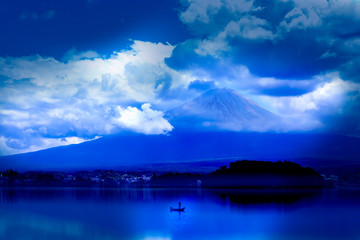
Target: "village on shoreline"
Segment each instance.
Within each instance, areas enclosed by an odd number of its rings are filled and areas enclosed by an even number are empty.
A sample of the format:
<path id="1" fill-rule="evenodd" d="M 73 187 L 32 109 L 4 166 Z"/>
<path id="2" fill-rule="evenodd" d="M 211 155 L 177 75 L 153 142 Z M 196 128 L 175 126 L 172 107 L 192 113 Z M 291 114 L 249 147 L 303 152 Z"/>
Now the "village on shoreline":
<path id="1" fill-rule="evenodd" d="M 151 171 L 125 171 L 103 170 L 67 172 L 59 171 L 36 171 L 18 172 L 12 169 L 0 172 L 0 187 L 113 187 L 118 188 L 135 187 L 158 187 L 162 188 L 166 187 L 195 188 L 297 188 L 313 188 L 326 187 L 345 183 L 339 180 L 338 176 L 332 175 L 321 175 L 309 167 L 304 168 L 295 163 L 287 161 L 281 162 L 253 161 L 243 160 L 230 163 L 229 167 L 224 166 L 208 174 L 188 173 L 180 173 L 174 172 L 162 173 Z"/>

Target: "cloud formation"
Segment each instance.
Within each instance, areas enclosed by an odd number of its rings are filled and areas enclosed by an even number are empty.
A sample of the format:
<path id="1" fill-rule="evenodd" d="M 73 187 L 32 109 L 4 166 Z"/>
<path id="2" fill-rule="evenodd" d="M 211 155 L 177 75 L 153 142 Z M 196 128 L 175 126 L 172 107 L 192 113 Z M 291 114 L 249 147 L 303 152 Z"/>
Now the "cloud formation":
<path id="1" fill-rule="evenodd" d="M 19 19 L 23 21 L 26 20 L 47 20 L 51 19 L 55 16 L 56 12 L 53 10 L 49 10 L 47 11 L 42 13 L 32 12 L 23 12 L 19 17 Z"/>
<path id="2" fill-rule="evenodd" d="M 163 112 L 151 109 L 150 104 L 143 104 L 139 110 L 136 106 L 142 103 L 152 102 L 164 109 L 171 101 L 162 102 L 158 96 L 175 90 L 181 86 L 187 86 L 187 79 L 169 68 L 164 63 L 164 58 L 170 56 L 173 47 L 169 45 L 135 41 L 130 50 L 115 53 L 109 58 L 102 58 L 92 52 L 78 53 L 73 49 L 65 55 L 69 61 L 63 62 L 50 58 L 44 58 L 40 56 L 33 56 L 14 58 L 0 58 L 1 95 L 0 99 L 2 103 L 0 112 L 1 120 L 2 154 L 13 153 L 81 142 L 100 136 L 128 130 L 148 134 L 164 134 L 172 130 L 171 124 L 163 118 Z M 168 78 L 167 83 L 162 79 Z"/>
<path id="3" fill-rule="evenodd" d="M 285 122 L 286 127 L 285 131 L 294 130 L 314 130 L 320 132 L 330 132 L 335 134 L 359 135 L 359 124 L 360 114 L 353 107 L 358 106 L 360 94 L 360 84 L 342 80 L 339 78 L 334 77 L 332 81 L 324 84 L 320 86 L 313 91 L 299 96 L 284 97 L 262 96 L 262 101 L 270 103 L 269 108 L 273 109 L 273 111 L 281 114 Z M 347 123 L 344 123 L 341 119 L 345 120 L 346 118 Z"/>
<path id="4" fill-rule="evenodd" d="M 359 24 L 353 24 L 360 22 L 360 3 L 356 1 L 345 0 L 341 1 L 332 0 L 328 1 L 324 0 L 313 2 L 299 0 L 287 1 L 236 1 L 231 0 L 219 1 L 195 1 L 188 1 L 188 7 L 181 13 L 180 18 L 194 34 L 194 38 L 188 40 L 184 43 L 177 46 L 172 56 L 168 61 L 169 66 L 178 69 L 188 69 L 199 65 L 206 57 L 218 59 L 222 58 L 233 64 L 244 65 L 249 69 L 251 73 L 261 77 L 273 77 L 281 79 L 308 79 L 315 75 L 325 73 L 330 70 L 335 70 L 347 62 L 354 63 L 358 53 L 349 53 L 358 40 L 360 31 Z M 207 70 L 216 69 L 213 63 L 209 66 L 204 66 Z M 181 52 L 187 52 L 190 58 L 183 58 Z M 354 68 L 350 67 L 349 71 Z"/>
<path id="5" fill-rule="evenodd" d="M 167 120 L 163 118 L 164 114 L 160 111 L 152 110 L 150 104 L 146 103 L 141 106 L 141 110 L 133 107 L 128 107 L 124 109 L 119 106 L 116 109 L 120 117 L 115 118 L 114 122 L 120 126 L 126 129 L 130 129 L 137 132 L 148 134 L 164 134 L 171 131 L 173 128 Z"/>
<path id="6" fill-rule="evenodd" d="M 174 45 L 153 42 L 132 41 L 132 45 L 106 57 L 91 49 L 80 51 L 70 46 L 62 58 L 47 57 L 38 55 L 18 57 L 0 57 L 0 155 L 23 152 L 87 141 L 101 136 L 127 131 L 149 134 L 167 134 L 174 128 L 164 117 L 165 112 L 213 88 L 232 88 L 284 118 L 283 127 L 274 126 L 261 130 L 298 131 L 318 131 L 360 136 L 360 115 L 358 110 L 360 105 L 360 76 L 358 72 L 360 65 L 360 2 L 348 0 L 340 1 L 332 0 L 306 1 L 300 0 L 278 1 L 252 0 L 188 0 L 179 11 L 179 19 L 190 33 L 187 39 Z M 61 16 L 58 8 L 40 16 L 54 21 Z M 34 20 L 30 12 L 24 15 L 24 21 Z"/>
<path id="7" fill-rule="evenodd" d="M 291 124 L 299 129 L 321 129 L 325 131 L 342 134 L 359 135 L 359 128 L 355 122 L 360 122 L 360 117 L 355 109 L 359 104 L 359 91 L 358 87 L 360 62 L 359 42 L 360 36 L 360 2 L 348 0 L 340 1 L 333 0 L 305 1 L 301 0 L 279 1 L 246 0 L 242 1 L 228 0 L 221 1 L 213 0 L 185 1 L 184 9 L 180 14 L 180 19 L 193 34 L 191 38 L 176 46 L 170 58 L 166 59 L 167 64 L 178 71 L 189 71 L 196 74 L 199 79 L 214 81 L 216 85 L 236 89 L 280 115 L 288 117 Z M 292 119 L 298 119 L 298 124 L 293 124 Z M 344 118 L 349 123 L 344 125 Z"/>

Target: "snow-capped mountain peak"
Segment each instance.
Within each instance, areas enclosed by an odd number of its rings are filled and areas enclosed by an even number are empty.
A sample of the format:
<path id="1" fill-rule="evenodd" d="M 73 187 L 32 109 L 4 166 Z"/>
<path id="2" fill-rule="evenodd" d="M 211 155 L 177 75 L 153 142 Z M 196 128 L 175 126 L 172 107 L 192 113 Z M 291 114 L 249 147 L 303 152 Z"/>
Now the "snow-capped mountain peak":
<path id="1" fill-rule="evenodd" d="M 206 92 L 192 100 L 172 110 L 167 113 L 168 118 L 174 126 L 188 127 L 213 126 L 224 129 L 235 130 L 250 130 L 263 129 L 265 123 L 266 126 L 278 118 L 277 116 L 263 108 L 253 101 L 241 95 L 232 89 L 223 88 L 221 89 L 213 89 Z"/>

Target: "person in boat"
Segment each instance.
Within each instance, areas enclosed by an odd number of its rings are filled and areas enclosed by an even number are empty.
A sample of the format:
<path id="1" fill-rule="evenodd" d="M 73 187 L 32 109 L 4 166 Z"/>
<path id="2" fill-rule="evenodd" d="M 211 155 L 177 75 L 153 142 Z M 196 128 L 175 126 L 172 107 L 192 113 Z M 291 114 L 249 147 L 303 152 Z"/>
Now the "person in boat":
<path id="1" fill-rule="evenodd" d="M 179 210 L 181 207 L 181 202 L 179 200 L 178 206 L 179 204 Z"/>

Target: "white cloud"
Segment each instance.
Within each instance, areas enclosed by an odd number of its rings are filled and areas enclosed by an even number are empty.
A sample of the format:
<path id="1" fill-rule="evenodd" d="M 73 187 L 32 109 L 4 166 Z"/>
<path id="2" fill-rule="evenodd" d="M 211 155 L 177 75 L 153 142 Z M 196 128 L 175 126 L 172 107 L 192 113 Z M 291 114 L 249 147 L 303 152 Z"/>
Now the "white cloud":
<path id="1" fill-rule="evenodd" d="M 306 28 L 319 26 L 322 22 L 322 21 L 316 10 L 312 7 L 303 8 L 295 7 L 289 12 L 285 15 L 284 20 L 280 23 L 280 27 L 284 28 L 287 32 L 293 29 L 304 29 Z"/>
<path id="2" fill-rule="evenodd" d="M 34 106 L 34 102 L 51 103 L 57 103 L 70 98 L 85 99 L 89 102 L 100 104 L 104 104 L 109 102 L 136 101 L 144 102 L 149 101 L 153 101 L 156 97 L 155 89 L 157 85 L 157 80 L 163 78 L 168 75 L 172 80 L 172 87 L 177 87 L 185 85 L 191 80 L 183 79 L 182 75 L 167 67 L 163 60 L 170 56 L 173 49 L 172 45 L 157 44 L 135 41 L 131 49 L 127 51 L 116 52 L 109 58 L 101 58 L 92 52 L 78 53 L 73 53 L 70 61 L 66 63 L 58 61 L 52 58 L 45 58 L 38 56 L 34 56 L 14 58 L 0 58 L 0 74 L 8 78 L 7 83 L 3 84 L 1 100 L 19 105 L 23 108 L 30 108 Z"/>
<path id="3" fill-rule="evenodd" d="M 273 39 L 277 36 L 273 32 L 269 30 L 270 26 L 268 22 L 262 19 L 252 16 L 246 16 L 236 21 L 230 21 L 226 26 L 223 31 L 219 32 L 215 37 L 211 37 L 198 41 L 198 46 L 195 50 L 196 53 L 203 56 L 210 55 L 216 57 L 221 57 L 221 53 L 226 52 L 231 50 L 231 48 L 227 41 L 230 38 L 241 38 L 253 40 L 260 40 Z"/>
<path id="4" fill-rule="evenodd" d="M 164 59 L 170 56 L 174 47 L 168 44 L 135 41 L 129 50 L 116 52 L 108 58 L 100 57 L 93 51 L 80 53 L 73 51 L 67 54 L 67 62 L 62 62 L 52 58 L 45 58 L 38 56 L 0 58 L 0 74 L 1 78 L 0 99 L 0 126 L 5 129 L 2 133 L 8 145 L 10 140 L 21 150 L 3 150 L 7 152 L 20 152 L 41 149 L 47 146 L 65 145 L 64 141 L 69 142 L 69 137 L 76 137 L 80 139 L 90 139 L 98 136 L 115 133 L 127 129 L 147 134 L 162 134 L 172 130 L 172 126 L 164 119 L 162 111 L 150 109 L 150 105 L 144 104 L 141 110 L 131 107 L 135 104 L 147 102 L 153 103 L 161 110 L 171 108 L 179 103 L 180 99 L 173 100 L 163 99 L 161 95 L 168 91 L 180 94 L 194 78 L 191 74 L 184 74 L 171 69 L 165 64 Z M 127 122 L 127 118 L 131 118 L 136 122 Z"/>
<path id="5" fill-rule="evenodd" d="M 218 10 L 222 4 L 222 0 L 209 0 L 207 1 L 187 1 L 191 4 L 190 5 L 187 9 L 187 10 L 181 13 L 180 18 L 184 23 L 191 23 L 197 20 L 203 22 L 207 23 L 210 21 L 209 16 L 209 12 L 213 12 Z"/>
<path id="6" fill-rule="evenodd" d="M 198 45 L 196 49 L 194 50 L 198 55 L 203 56 L 210 55 L 215 57 L 217 58 L 222 56 L 223 51 L 226 51 L 230 49 L 230 47 L 226 41 L 225 40 L 223 36 L 216 36 L 218 37 L 207 39 L 203 39 L 205 40 L 198 41 Z"/>
<path id="7" fill-rule="evenodd" d="M 230 43 L 229 45 L 227 40 L 234 38 L 241 38 L 253 40 L 271 40 L 277 38 L 277 34 L 272 32 L 270 24 L 265 20 L 251 14 L 261 9 L 253 7 L 253 1 L 241 0 L 243 1 L 229 0 L 222 1 L 216 0 L 209 0 L 207 1 L 189 1 L 190 5 L 185 11 L 181 13 L 180 18 L 184 23 L 193 28 L 194 32 L 198 31 L 203 34 L 204 30 L 208 34 L 208 38 L 201 37 L 201 40 L 198 40 L 198 46 L 195 50 L 196 53 L 203 56 L 207 55 L 211 55 L 215 57 L 221 57 L 221 53 L 231 51 Z M 215 27 L 218 23 L 214 20 L 215 16 L 222 10 L 227 12 L 226 20 L 223 27 Z M 203 24 L 201 25 L 197 25 L 197 21 Z"/>
<path id="8" fill-rule="evenodd" d="M 269 7 L 265 4 L 259 6 L 254 1 L 218 0 L 188 0 L 188 8 L 181 12 L 180 18 L 199 38 L 197 39 L 198 45 L 194 52 L 200 55 L 210 55 L 218 58 L 232 51 L 232 38 L 241 38 L 249 40 L 271 40 L 275 45 L 279 43 L 278 41 L 284 39 L 293 31 L 311 29 L 317 30 L 318 34 L 314 37 L 317 41 L 329 46 L 335 43 L 339 44 L 343 41 L 344 47 L 343 51 L 347 51 L 345 46 L 353 43 L 347 43 L 348 39 L 336 36 L 338 34 L 355 36 L 358 30 L 355 24 L 349 24 L 360 21 L 360 2 L 351 0 L 320 0 L 316 1 L 306 0 L 290 0 L 293 6 L 278 23 L 265 21 L 266 19 L 277 18 L 275 10 L 272 16 L 263 15 L 261 11 Z M 328 54 L 324 53 L 319 59 L 337 56 L 336 52 L 329 52 Z M 350 49 L 351 53 L 358 52 L 356 47 Z M 279 12 L 279 17 L 284 13 Z M 223 21 L 217 21 L 219 17 Z"/>
<path id="9" fill-rule="evenodd" d="M 188 0 L 189 6 L 185 11 L 181 13 L 180 18 L 183 22 L 188 24 L 193 22 L 198 21 L 205 23 L 210 23 L 211 18 L 218 13 L 221 8 L 224 8 L 231 12 L 235 12 L 239 14 L 254 10 L 256 11 L 256 9 L 253 9 L 253 1 L 243 0 L 229 0 L 225 1 L 219 0 Z"/>
<path id="10" fill-rule="evenodd" d="M 79 52 L 74 48 L 73 48 L 66 52 L 63 58 L 64 61 L 74 61 L 84 59 L 90 59 L 99 58 L 101 57 L 97 52 L 88 50 L 90 51 Z"/>
<path id="11" fill-rule="evenodd" d="M 268 22 L 263 19 L 252 16 L 246 16 L 248 17 L 243 17 L 237 21 L 231 21 L 226 27 L 224 31 L 224 33 L 220 33 L 220 35 L 223 34 L 228 37 L 236 37 L 238 36 L 247 39 L 272 39 L 274 38 L 274 34 L 269 30 L 270 26 L 269 26 Z"/>
<path id="12" fill-rule="evenodd" d="M 41 150 L 54 147 L 71 145 L 72 144 L 77 144 L 88 141 L 100 138 L 98 136 L 91 139 L 87 139 L 76 137 L 54 138 L 44 138 L 40 137 L 38 138 L 32 139 L 33 145 L 25 145 L 21 140 L 17 139 L 8 138 L 0 135 L 0 156 L 3 155 L 19 154 L 21 153 L 32 152 Z M 11 146 L 14 144 L 18 145 L 18 147 L 8 147 Z"/>
<path id="13" fill-rule="evenodd" d="M 164 59 L 171 56 L 174 46 L 167 44 L 135 41 L 130 49 L 114 53 L 108 58 L 102 57 L 91 51 L 79 53 L 74 50 L 67 53 L 65 62 L 39 56 L 0 58 L 0 125 L 2 129 L 0 141 L 0 154 L 11 154 L 82 142 L 96 137 L 119 132 L 125 129 L 146 134 L 165 134 L 174 128 L 163 116 L 163 111 L 179 105 L 183 100 L 187 100 L 199 92 L 187 91 L 188 83 L 197 80 L 214 82 L 215 86 L 232 88 L 253 99 L 276 113 L 288 118 L 301 129 L 312 129 L 322 125 L 318 117 L 326 111 L 332 112 L 341 111 L 343 100 L 351 89 L 358 89 L 358 85 L 340 80 L 330 80 L 323 78 L 298 81 L 263 78 L 252 75 L 246 66 L 232 65 L 228 66 L 226 76 L 213 76 L 204 70 L 176 71 L 165 64 Z M 197 50 L 200 55 L 212 54 L 221 57 L 220 51 L 227 48 L 227 37 L 241 37 L 249 39 L 270 39 L 274 36 L 267 29 L 269 24 L 261 19 L 247 16 L 233 22 L 218 35 L 200 42 Z M 308 88 L 315 87 L 314 91 L 300 96 L 292 97 L 264 97 L 259 90 L 278 87 Z M 142 103 L 141 110 L 135 107 Z M 220 59 L 225 64 L 226 60 Z M 213 5 L 218 3 L 214 0 Z"/>
<path id="14" fill-rule="evenodd" d="M 114 118 L 114 122 L 120 126 L 138 132 L 148 134 L 163 134 L 168 132 L 172 130 L 173 128 L 167 120 L 163 118 L 164 114 L 160 111 L 152 110 L 151 105 L 149 103 L 141 105 L 141 110 L 134 107 L 128 107 L 124 109 L 119 106 L 116 109 L 119 115 L 119 118 Z"/>
<path id="15" fill-rule="evenodd" d="M 239 65 L 237 66 L 233 65 L 227 68 L 227 74 L 222 76 L 213 76 L 205 71 L 199 71 L 193 72 L 198 79 L 214 82 L 218 87 L 225 87 L 234 89 L 253 100 L 266 109 L 280 116 L 283 119 L 277 123 L 266 126 L 254 127 L 255 131 L 277 131 L 281 132 L 296 131 L 308 131 L 325 129 L 329 123 L 323 121 L 328 116 L 342 116 L 345 104 L 359 98 L 360 94 L 360 84 L 349 81 L 342 80 L 337 72 L 330 72 L 327 74 L 314 76 L 309 79 L 298 81 L 282 79 L 258 77 L 250 73 L 247 67 Z M 280 89 L 278 88 L 303 89 L 305 93 L 297 95 L 283 96 L 275 94 L 274 96 L 262 93 L 266 90 L 271 89 Z M 225 128 L 238 130 L 234 126 L 227 126 Z"/>
<path id="16" fill-rule="evenodd" d="M 284 125 L 282 129 L 286 131 L 293 130 L 299 130 L 304 131 L 318 129 L 326 127 L 326 123 L 322 122 L 321 118 L 325 116 L 332 116 L 341 114 L 345 103 L 350 101 L 354 98 L 360 96 L 360 84 L 342 80 L 335 75 L 332 81 L 325 83 L 319 86 L 313 91 L 300 96 L 282 97 L 261 96 L 260 99 L 268 104 L 270 109 L 284 118 Z"/>
<path id="17" fill-rule="evenodd" d="M 325 84 L 319 87 L 312 92 L 300 96 L 292 97 L 277 98 L 274 102 L 279 112 L 283 112 L 284 114 L 303 113 L 316 110 L 319 111 L 331 111 L 333 112 L 340 111 L 343 103 L 344 103 L 347 92 L 355 91 L 360 92 L 360 84 L 344 81 L 338 78 L 334 78 L 331 82 Z"/>

